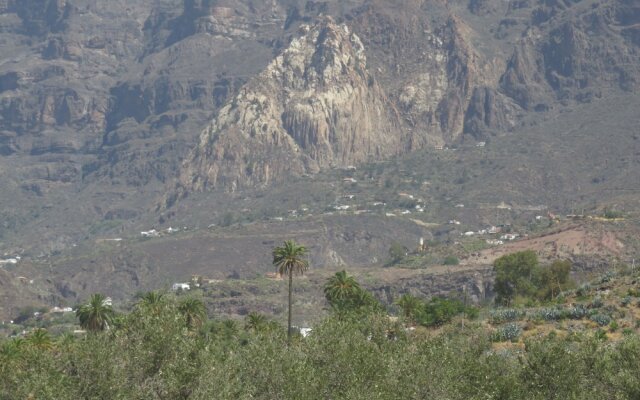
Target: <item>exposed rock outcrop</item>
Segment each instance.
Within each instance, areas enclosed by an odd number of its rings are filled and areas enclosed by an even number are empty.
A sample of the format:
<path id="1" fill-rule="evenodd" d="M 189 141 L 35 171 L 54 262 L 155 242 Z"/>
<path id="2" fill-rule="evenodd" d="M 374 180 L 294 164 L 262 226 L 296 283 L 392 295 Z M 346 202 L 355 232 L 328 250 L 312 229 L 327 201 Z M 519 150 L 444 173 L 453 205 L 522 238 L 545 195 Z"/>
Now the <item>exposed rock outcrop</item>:
<path id="1" fill-rule="evenodd" d="M 484 140 L 489 136 L 505 129 L 513 128 L 516 124 L 520 108 L 509 98 L 503 94 L 487 87 L 479 87 L 474 89 L 470 102 L 465 115 L 464 128 L 464 133 L 471 134 L 476 140 Z"/>
<path id="2" fill-rule="evenodd" d="M 339 25 L 328 18 L 312 27 L 301 26 L 301 35 L 293 39 L 287 49 L 280 55 L 260 74 L 246 85 L 235 98 L 222 108 L 215 119 L 202 133 L 199 145 L 185 165 L 180 184 L 187 188 L 198 190 L 223 187 L 230 190 L 250 184 L 268 183 L 292 173 L 314 172 L 332 165 L 346 165 L 403 153 L 408 146 L 407 138 L 402 135 L 394 109 L 367 68 L 365 50 L 359 38 L 345 25 Z"/>
<path id="3" fill-rule="evenodd" d="M 637 0 L 572 1 L 552 0 L 469 0 L 467 5 L 438 0 L 269 0 L 113 0 L 99 2 L 83 0 L 0 0 L 0 171 L 0 186 L 18 188 L 16 192 L 5 190 L 4 204 L 32 204 L 35 212 L 16 213 L 30 216 L 18 228 L 28 237 L 41 225 L 68 211 L 54 207 L 43 211 L 41 202 L 59 204 L 70 197 L 83 204 L 101 203 L 99 213 L 90 208 L 64 233 L 81 239 L 94 219 L 105 218 L 105 210 L 134 209 L 141 215 L 170 186 L 172 200 L 191 191 L 267 184 L 284 176 L 393 156 L 427 147 L 518 133 L 572 107 L 610 96 L 634 94 L 640 81 L 640 10 Z M 307 34 L 294 33 L 305 24 L 310 25 Z M 327 15 L 339 22 L 320 23 Z M 178 194 L 173 190 L 176 178 L 181 182 Z"/>

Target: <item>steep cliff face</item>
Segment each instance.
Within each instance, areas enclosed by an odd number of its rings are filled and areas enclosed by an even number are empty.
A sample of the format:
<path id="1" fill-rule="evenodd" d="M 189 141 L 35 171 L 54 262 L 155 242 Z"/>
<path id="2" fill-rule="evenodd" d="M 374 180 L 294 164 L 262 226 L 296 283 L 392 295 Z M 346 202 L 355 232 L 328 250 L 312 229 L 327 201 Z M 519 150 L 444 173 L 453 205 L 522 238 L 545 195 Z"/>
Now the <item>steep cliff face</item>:
<path id="1" fill-rule="evenodd" d="M 37 226 L 39 218 L 50 220 L 69 211 L 56 205 L 70 198 L 89 205 L 77 225 L 65 232 L 68 238 L 87 228 L 86 220 L 103 219 L 128 209 L 127 215 L 142 215 L 168 186 L 175 200 L 175 180 L 180 181 L 178 195 L 194 191 L 268 184 L 289 175 L 390 157 L 428 147 L 509 135 L 565 109 L 620 93 L 635 93 L 640 81 L 640 12 L 637 0 L 533 0 L 506 2 L 499 0 L 442 1 L 438 0 L 108 0 L 0 0 L 0 186 L 19 189 L 2 192 L 2 204 L 32 205 L 32 209 L 7 212 L 12 218 L 20 215 Z M 33 231 L 26 222 L 19 225 L 23 231 Z"/>
<path id="2" fill-rule="evenodd" d="M 315 26 L 303 36 L 294 40 L 289 48 L 243 88 L 240 94 L 223 107 L 201 137 L 199 146 L 185 164 L 180 179 L 180 192 L 218 188 L 233 190 L 241 186 L 268 183 L 288 174 L 301 174 L 327 167 L 380 159 L 434 145 L 452 143 L 465 138 L 480 140 L 514 131 L 528 112 L 547 112 L 560 104 L 590 101 L 603 95 L 603 90 L 634 90 L 639 75 L 637 47 L 634 43 L 638 7 L 627 1 L 592 6 L 585 3 L 542 2 L 510 5 L 489 1 L 470 3 L 469 8 L 477 15 L 505 14 L 494 29 L 478 25 L 478 20 L 465 19 L 438 3 L 415 1 L 397 5 L 374 1 L 352 9 L 344 25 L 333 23 Z M 316 19 L 320 13 L 338 12 L 328 2 L 325 7 L 311 6 L 290 10 L 285 26 Z M 494 34 L 493 42 L 477 39 L 488 33 Z M 511 34 L 513 46 L 503 42 Z"/>
<path id="3" fill-rule="evenodd" d="M 584 1 L 569 3 L 552 1 L 538 4 L 532 11 L 531 23 L 517 43 L 507 65 L 506 70 L 500 80 L 500 90 L 512 98 L 526 110 L 545 111 L 558 101 L 565 105 L 572 101 L 588 102 L 617 90 L 630 91 L 637 90 L 640 79 L 640 53 L 637 40 L 637 27 L 640 22 L 640 6 L 634 1 L 617 1 L 592 4 Z"/>
<path id="4" fill-rule="evenodd" d="M 293 173 L 315 172 L 324 167 L 352 164 L 402 153 L 408 148 L 407 138 L 402 135 L 394 109 L 367 68 L 365 50 L 359 37 L 346 25 L 340 25 L 329 18 L 313 26 L 302 25 L 300 35 L 292 40 L 287 49 L 268 65 L 266 69 L 243 87 L 238 95 L 221 109 L 216 118 L 202 133 L 199 144 L 187 162 L 181 180 L 183 187 L 199 190 L 220 187 L 232 190 L 239 186 L 267 183 Z"/>

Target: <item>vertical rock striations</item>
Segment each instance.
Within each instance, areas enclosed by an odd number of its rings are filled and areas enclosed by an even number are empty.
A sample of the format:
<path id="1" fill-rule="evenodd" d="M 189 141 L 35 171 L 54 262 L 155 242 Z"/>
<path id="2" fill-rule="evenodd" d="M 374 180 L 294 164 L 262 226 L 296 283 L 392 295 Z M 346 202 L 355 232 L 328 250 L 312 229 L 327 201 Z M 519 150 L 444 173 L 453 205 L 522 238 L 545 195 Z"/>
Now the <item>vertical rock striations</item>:
<path id="1" fill-rule="evenodd" d="M 397 114 L 368 70 L 364 48 L 359 38 L 345 25 L 338 25 L 329 17 L 313 26 L 302 25 L 299 34 L 279 56 L 273 60 L 263 72 L 248 82 L 238 95 L 221 109 L 216 118 L 201 134 L 200 142 L 185 165 L 181 178 L 182 188 L 197 190 L 216 188 L 234 189 L 239 186 L 268 183 L 282 178 L 291 173 L 300 174 L 335 165 L 346 165 L 390 156 L 404 152 L 408 145 L 408 139 L 400 132 Z"/>

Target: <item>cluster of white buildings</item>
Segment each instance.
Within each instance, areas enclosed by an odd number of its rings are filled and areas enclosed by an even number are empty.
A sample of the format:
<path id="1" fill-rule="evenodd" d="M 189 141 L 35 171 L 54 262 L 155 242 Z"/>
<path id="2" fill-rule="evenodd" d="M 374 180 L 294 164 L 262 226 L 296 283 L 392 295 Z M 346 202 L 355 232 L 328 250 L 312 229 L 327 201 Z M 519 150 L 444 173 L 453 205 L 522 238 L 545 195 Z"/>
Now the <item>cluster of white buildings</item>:
<path id="1" fill-rule="evenodd" d="M 496 234 L 500 232 L 500 228 L 493 226 L 491 226 L 491 227 L 477 231 L 468 231 L 461 234 L 463 236 L 488 235 L 486 234 Z M 451 224 L 455 223 L 457 226 L 460 222 L 458 221 L 453 220 L 448 222 Z"/>
<path id="2" fill-rule="evenodd" d="M 158 231 L 156 229 L 152 229 L 148 231 L 144 231 L 140 232 L 141 236 L 144 238 L 154 238 L 159 237 L 165 234 L 172 234 L 180 231 L 180 229 L 170 227 L 164 230 Z M 188 230 L 185 226 L 184 230 Z"/>

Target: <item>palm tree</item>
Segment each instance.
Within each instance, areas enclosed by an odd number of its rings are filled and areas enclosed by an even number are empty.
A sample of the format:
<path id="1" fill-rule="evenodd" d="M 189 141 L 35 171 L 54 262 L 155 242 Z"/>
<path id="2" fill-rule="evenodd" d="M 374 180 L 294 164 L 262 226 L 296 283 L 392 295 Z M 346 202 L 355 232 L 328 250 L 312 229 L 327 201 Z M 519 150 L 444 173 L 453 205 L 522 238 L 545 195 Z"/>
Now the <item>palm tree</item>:
<path id="1" fill-rule="evenodd" d="M 349 276 L 344 269 L 343 271 L 338 272 L 328 280 L 324 287 L 324 293 L 327 300 L 331 306 L 339 308 L 357 299 L 361 291 L 361 288 L 353 276 Z"/>
<path id="2" fill-rule="evenodd" d="M 19 356 L 21 352 L 26 346 L 27 342 L 25 339 L 19 337 L 12 340 L 4 342 L 0 348 L 0 357 L 6 357 L 7 359 L 11 358 L 15 358 Z M 5 365 L 4 364 L 0 366 L 0 368 Z"/>
<path id="3" fill-rule="evenodd" d="M 178 309 L 184 316 L 186 320 L 187 328 L 192 329 L 197 328 L 201 326 L 206 318 L 206 308 L 204 304 L 200 299 L 192 298 L 188 298 L 183 300 L 178 307 Z"/>
<path id="4" fill-rule="evenodd" d="M 267 318 L 262 314 L 256 312 L 252 312 L 248 314 L 245 323 L 245 330 L 250 331 L 259 332 L 265 330 L 267 327 Z"/>
<path id="5" fill-rule="evenodd" d="M 239 329 L 235 321 L 230 319 L 227 319 L 222 322 L 222 330 L 226 338 L 232 338 L 237 336 L 238 335 L 238 331 Z"/>
<path id="6" fill-rule="evenodd" d="M 400 299 L 395 302 L 402 308 L 403 316 L 409 321 L 414 322 L 416 317 L 419 312 L 422 305 L 422 301 L 418 298 L 406 292 Z"/>
<path id="7" fill-rule="evenodd" d="M 60 346 L 67 349 L 71 347 L 76 341 L 76 337 L 71 333 L 65 333 L 58 338 L 57 343 Z"/>
<path id="8" fill-rule="evenodd" d="M 307 254 L 306 247 L 299 245 L 292 240 L 284 241 L 284 246 L 274 248 L 272 253 L 273 257 L 273 264 L 276 268 L 277 272 L 282 276 L 287 275 L 289 279 L 288 294 L 288 324 L 287 334 L 288 342 L 290 345 L 292 332 L 292 299 L 293 277 L 294 274 L 302 275 L 309 267 L 308 261 L 304 258 Z"/>
<path id="9" fill-rule="evenodd" d="M 155 292 L 156 291 L 151 291 L 142 295 L 138 303 L 138 307 L 151 313 L 155 315 L 159 314 L 162 307 L 165 303 L 165 297 L 163 293 Z"/>
<path id="10" fill-rule="evenodd" d="M 38 328 L 33 331 L 28 335 L 27 340 L 29 345 L 34 348 L 41 350 L 48 350 L 53 347 L 53 343 L 46 329 Z"/>
<path id="11" fill-rule="evenodd" d="M 109 325 L 112 321 L 114 316 L 114 312 L 111 306 L 107 304 L 105 296 L 101 294 L 93 294 L 91 297 L 89 302 L 79 307 L 76 311 L 76 315 L 80 322 L 82 328 L 92 332 L 102 331 L 109 328 Z"/>

